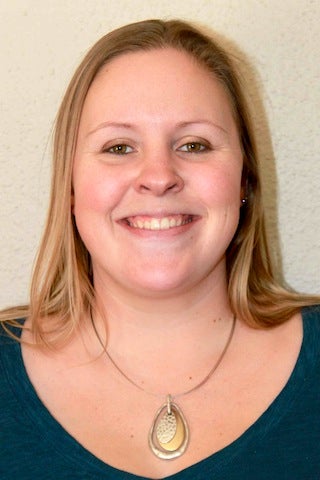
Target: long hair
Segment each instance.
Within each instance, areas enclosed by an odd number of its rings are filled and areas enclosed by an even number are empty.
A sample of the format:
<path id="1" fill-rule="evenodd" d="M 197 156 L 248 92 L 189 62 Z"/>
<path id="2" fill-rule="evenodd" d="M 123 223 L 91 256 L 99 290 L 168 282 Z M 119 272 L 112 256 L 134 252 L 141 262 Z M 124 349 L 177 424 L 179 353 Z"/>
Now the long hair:
<path id="1" fill-rule="evenodd" d="M 66 92 L 57 116 L 54 135 L 51 197 L 46 225 L 35 266 L 32 280 L 29 305 L 5 311 L 0 315 L 13 323 L 15 317 L 26 315 L 32 320 L 32 328 L 39 341 L 46 344 L 46 332 L 54 333 L 54 340 L 68 339 L 83 315 L 94 303 L 94 292 L 90 256 L 78 233 L 71 209 L 73 162 L 80 118 L 87 93 L 97 74 L 105 64 L 117 56 L 132 52 L 171 47 L 189 54 L 220 81 L 228 95 L 237 127 L 242 148 L 244 161 L 242 183 L 247 203 L 242 207 L 238 228 L 226 253 L 226 260 L 229 296 L 232 311 L 251 326 L 264 328 L 276 325 L 287 320 L 304 305 L 316 303 L 317 297 L 298 294 L 282 286 L 276 279 L 266 236 L 257 153 L 250 117 L 239 75 L 230 57 L 218 43 L 189 24 L 178 20 L 147 20 L 122 27 L 102 37 L 87 54 L 76 71 Z"/>

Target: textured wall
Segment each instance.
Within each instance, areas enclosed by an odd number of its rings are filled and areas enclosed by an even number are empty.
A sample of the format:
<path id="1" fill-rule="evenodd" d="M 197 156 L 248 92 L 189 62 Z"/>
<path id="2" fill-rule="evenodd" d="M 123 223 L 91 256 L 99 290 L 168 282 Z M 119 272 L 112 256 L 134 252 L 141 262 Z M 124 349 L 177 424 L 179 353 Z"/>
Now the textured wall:
<path id="1" fill-rule="evenodd" d="M 320 99 L 319 81 L 320 77 L 319 47 L 320 43 L 320 2 L 312 0 L 169 0 L 116 0 L 0 0 L 1 69 L 0 190 L 0 263 L 0 307 L 27 300 L 29 278 L 46 211 L 50 165 L 50 135 L 56 111 L 71 73 L 91 44 L 108 30 L 129 22 L 152 17 L 178 17 L 204 24 L 228 39 L 233 49 L 245 52 L 248 65 L 242 69 L 249 82 L 249 91 L 255 113 L 255 123 L 259 133 L 259 147 L 262 155 L 268 211 L 269 230 L 274 249 L 282 248 L 283 270 L 288 282 L 299 290 L 320 292 L 320 146 L 319 123 Z"/>

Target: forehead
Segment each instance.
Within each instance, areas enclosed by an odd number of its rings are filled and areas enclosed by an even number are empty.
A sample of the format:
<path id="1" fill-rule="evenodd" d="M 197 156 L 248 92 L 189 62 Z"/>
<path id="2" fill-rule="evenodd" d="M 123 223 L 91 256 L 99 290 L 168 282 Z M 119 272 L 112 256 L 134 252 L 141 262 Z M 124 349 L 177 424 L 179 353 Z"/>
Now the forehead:
<path id="1" fill-rule="evenodd" d="M 91 117 L 90 122 L 103 110 L 105 115 L 116 115 L 127 116 L 131 113 L 136 115 L 161 116 L 161 111 L 165 114 L 174 110 L 177 116 L 192 114 L 196 116 L 201 116 L 209 110 L 215 109 L 223 117 L 233 115 L 229 97 L 220 81 L 211 72 L 188 53 L 171 48 L 164 48 L 123 54 L 110 61 L 99 71 L 90 88 L 85 101 L 82 115 Z"/>

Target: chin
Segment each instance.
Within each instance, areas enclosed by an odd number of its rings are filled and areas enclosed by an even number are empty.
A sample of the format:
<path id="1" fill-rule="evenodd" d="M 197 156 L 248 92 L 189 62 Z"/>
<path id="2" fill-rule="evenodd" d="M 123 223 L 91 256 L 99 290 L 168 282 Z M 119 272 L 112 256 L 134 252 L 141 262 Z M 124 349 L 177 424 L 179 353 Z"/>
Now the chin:
<path id="1" fill-rule="evenodd" d="M 140 279 L 136 274 L 130 283 L 130 289 L 135 291 L 138 295 L 148 297 L 155 297 L 160 298 L 169 297 L 172 295 L 177 295 L 189 291 L 198 281 L 195 277 L 193 280 L 191 272 L 178 275 L 177 274 L 172 267 L 170 272 L 155 272 L 154 270 L 150 272 L 144 272 Z"/>

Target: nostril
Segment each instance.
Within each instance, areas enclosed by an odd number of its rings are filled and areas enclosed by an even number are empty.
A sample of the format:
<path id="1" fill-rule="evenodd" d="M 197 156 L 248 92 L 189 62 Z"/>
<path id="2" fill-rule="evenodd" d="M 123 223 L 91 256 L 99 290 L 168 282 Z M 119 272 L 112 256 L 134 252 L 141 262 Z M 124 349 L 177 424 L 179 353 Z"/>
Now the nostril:
<path id="1" fill-rule="evenodd" d="M 135 188 L 142 193 L 152 193 L 156 195 L 162 195 L 166 193 L 171 192 L 171 193 L 180 191 L 183 188 L 184 182 L 182 178 L 174 169 L 170 168 L 153 168 L 144 168 L 139 174 L 135 180 Z"/>
<path id="2" fill-rule="evenodd" d="M 141 186 L 140 184 L 140 189 L 144 191 L 150 191 L 151 189 L 151 188 L 147 186 L 142 184 Z"/>

